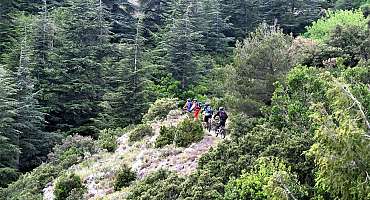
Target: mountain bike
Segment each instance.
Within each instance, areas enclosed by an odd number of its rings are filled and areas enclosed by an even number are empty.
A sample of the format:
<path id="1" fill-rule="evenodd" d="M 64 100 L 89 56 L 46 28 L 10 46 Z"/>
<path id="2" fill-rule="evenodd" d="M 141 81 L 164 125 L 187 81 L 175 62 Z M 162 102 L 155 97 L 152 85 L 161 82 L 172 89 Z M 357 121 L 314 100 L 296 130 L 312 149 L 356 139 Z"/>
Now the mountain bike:
<path id="1" fill-rule="evenodd" d="M 219 133 L 223 139 L 226 137 L 226 130 L 224 126 L 218 126 L 218 127 L 215 132 L 216 132 L 216 137 L 218 137 Z"/>

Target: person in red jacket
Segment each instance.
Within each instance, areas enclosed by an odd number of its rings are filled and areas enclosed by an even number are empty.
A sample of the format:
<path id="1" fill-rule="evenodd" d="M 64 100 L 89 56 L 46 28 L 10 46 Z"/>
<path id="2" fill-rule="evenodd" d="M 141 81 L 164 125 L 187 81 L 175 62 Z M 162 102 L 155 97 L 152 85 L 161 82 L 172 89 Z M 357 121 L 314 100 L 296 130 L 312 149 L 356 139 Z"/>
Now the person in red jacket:
<path id="1" fill-rule="evenodd" d="M 193 105 L 192 106 L 191 111 L 194 111 L 194 119 L 197 120 L 198 120 L 201 109 L 201 107 L 198 101 L 196 100 L 198 99 L 194 99 L 193 101 Z"/>

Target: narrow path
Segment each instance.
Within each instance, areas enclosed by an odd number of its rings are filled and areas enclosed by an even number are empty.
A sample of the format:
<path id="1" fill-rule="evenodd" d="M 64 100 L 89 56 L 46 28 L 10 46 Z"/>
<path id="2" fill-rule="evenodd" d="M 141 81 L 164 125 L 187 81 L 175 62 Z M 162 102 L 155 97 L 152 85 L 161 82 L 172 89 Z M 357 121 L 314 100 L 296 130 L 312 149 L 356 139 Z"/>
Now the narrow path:
<path id="1" fill-rule="evenodd" d="M 123 164 L 130 166 L 137 172 L 139 178 L 142 179 L 150 173 L 162 168 L 177 172 L 181 175 L 188 175 L 196 170 L 199 158 L 211 148 L 217 145 L 221 140 L 210 134 L 206 134 L 203 140 L 198 143 L 193 144 L 187 148 L 180 148 L 170 145 L 160 149 L 154 148 L 155 139 L 159 136 L 160 126 L 175 126 L 186 117 L 178 113 L 172 116 L 168 116 L 166 120 L 154 122 L 151 125 L 155 132 L 154 136 L 146 138 L 139 142 L 133 144 L 129 144 L 128 139 L 128 133 L 117 139 L 118 147 L 114 153 L 102 152 L 93 156 L 79 165 L 71 167 L 69 171 L 73 172 L 80 176 L 84 182 L 84 184 L 87 188 L 87 199 L 98 199 L 103 197 L 110 199 L 108 195 L 114 193 L 114 182 L 116 174 Z M 53 200 L 53 186 L 51 183 L 44 191 L 44 200 Z"/>

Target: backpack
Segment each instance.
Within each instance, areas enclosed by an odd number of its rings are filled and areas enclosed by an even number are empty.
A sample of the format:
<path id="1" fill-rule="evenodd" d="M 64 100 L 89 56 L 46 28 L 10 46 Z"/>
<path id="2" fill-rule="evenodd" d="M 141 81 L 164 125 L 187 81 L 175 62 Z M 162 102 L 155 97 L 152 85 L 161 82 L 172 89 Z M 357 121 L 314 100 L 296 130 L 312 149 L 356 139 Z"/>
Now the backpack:
<path id="1" fill-rule="evenodd" d="M 211 116 L 213 113 L 213 111 L 211 107 L 209 106 L 205 107 L 205 111 L 204 109 L 205 112 L 206 117 L 207 116 Z"/>
<path id="2" fill-rule="evenodd" d="M 228 118 L 228 117 L 225 111 L 220 111 L 219 114 L 220 119 L 224 121 Z"/>

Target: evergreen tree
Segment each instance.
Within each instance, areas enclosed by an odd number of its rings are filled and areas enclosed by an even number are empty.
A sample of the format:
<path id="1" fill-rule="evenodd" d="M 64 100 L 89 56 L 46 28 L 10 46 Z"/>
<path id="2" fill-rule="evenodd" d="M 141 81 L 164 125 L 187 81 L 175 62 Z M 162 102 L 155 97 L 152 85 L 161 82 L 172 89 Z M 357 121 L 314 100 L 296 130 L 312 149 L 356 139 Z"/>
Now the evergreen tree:
<path id="1" fill-rule="evenodd" d="M 227 44 L 230 40 L 224 34 L 229 27 L 227 23 L 225 18 L 223 18 L 221 7 L 222 6 L 220 0 L 205 0 L 201 2 L 203 2 L 204 12 L 202 17 L 205 22 L 205 26 L 203 28 L 203 34 L 205 50 L 212 53 L 225 53 L 227 46 Z"/>
<path id="2" fill-rule="evenodd" d="M 119 62 L 112 63 L 113 67 L 110 66 L 104 69 L 104 79 L 108 80 L 109 90 L 104 96 L 101 105 L 103 112 L 99 115 L 98 120 L 99 127 L 103 128 L 116 127 L 124 127 L 130 124 L 137 123 L 141 121 L 143 115 L 148 108 L 149 97 L 146 88 L 148 82 L 145 71 L 148 71 L 143 66 L 143 60 L 144 38 L 142 37 L 143 31 L 143 21 L 139 17 L 136 29 L 135 43 L 133 44 L 128 43 L 120 45 L 120 53 L 125 56 L 119 58 Z"/>
<path id="3" fill-rule="evenodd" d="M 56 39 L 53 50 L 50 54 L 50 64 L 46 70 L 50 73 L 46 76 L 47 84 L 43 89 L 43 105 L 47 106 L 48 114 L 46 118 L 48 122 L 47 127 L 47 131 L 66 131 L 70 133 L 75 132 L 83 134 L 93 134 L 97 132 L 92 125 L 91 119 L 97 116 L 99 109 L 98 104 L 103 94 L 102 65 L 104 58 L 110 54 L 111 50 L 108 41 L 108 25 L 105 20 L 106 13 L 100 3 L 94 0 L 78 0 L 67 2 L 71 7 L 60 8 L 55 13 L 56 24 L 60 30 L 56 34 Z"/>
<path id="4" fill-rule="evenodd" d="M 271 0 L 260 0 L 257 10 L 259 22 L 265 22 L 269 24 L 277 24 L 287 33 L 292 33 L 295 35 L 297 35 L 305 30 L 305 27 L 312 23 L 314 21 L 321 17 L 321 14 L 326 1 L 322 0 L 316 1 L 318 0 Z"/>
<path id="5" fill-rule="evenodd" d="M 34 87 L 34 82 L 31 77 L 30 69 L 32 64 L 31 59 L 32 52 L 28 40 L 29 31 L 25 30 L 23 39 L 20 43 L 19 64 L 17 68 L 17 72 L 15 73 L 16 93 L 17 106 L 16 115 L 14 126 L 18 133 L 18 144 L 21 151 L 19 162 L 19 169 L 22 171 L 28 171 L 39 165 L 46 160 L 48 152 L 50 151 L 53 145 L 55 138 L 52 132 L 48 134 L 42 131 L 44 124 L 44 115 L 40 110 L 36 97 L 36 93 Z"/>
<path id="6" fill-rule="evenodd" d="M 113 33 L 112 42 L 116 43 L 125 42 L 129 42 L 134 43 L 136 30 L 136 21 L 135 15 L 138 9 L 134 5 L 127 0 L 118 0 L 110 1 L 104 0 L 104 4 L 109 11 L 110 15 L 109 17 L 110 25 L 110 31 Z"/>
<path id="7" fill-rule="evenodd" d="M 1 142 L 0 149 L 0 168 L 5 167 L 16 168 L 18 164 L 17 160 L 19 157 L 19 149 L 17 145 L 17 141 L 19 132 L 15 130 L 14 125 L 16 109 L 16 101 L 14 97 L 15 93 L 15 87 L 13 82 L 8 72 L 4 67 L 0 65 L 0 144 Z"/>
<path id="8" fill-rule="evenodd" d="M 140 0 L 140 11 L 143 16 L 143 25 L 145 28 L 143 33 L 143 37 L 146 38 L 146 45 L 151 47 L 155 47 L 156 38 L 156 34 L 157 34 L 165 27 L 166 23 L 167 22 L 171 12 L 170 5 L 172 4 L 172 0 Z"/>
<path id="9" fill-rule="evenodd" d="M 201 35 L 199 31 L 198 32 L 195 25 L 196 17 L 197 13 L 194 13 L 196 6 L 194 2 L 190 0 L 183 0 L 176 2 L 172 5 L 174 10 L 173 19 L 167 26 L 168 30 L 163 36 L 163 44 L 166 51 L 166 65 L 168 70 L 176 80 L 181 81 L 181 89 L 187 89 L 188 87 L 196 82 L 198 74 L 198 69 L 195 57 L 199 51 L 203 49 L 203 47 L 200 42 L 201 42 Z"/>
<path id="10" fill-rule="evenodd" d="M 232 69 L 229 73 L 228 83 L 229 87 L 228 90 L 233 98 L 232 104 L 233 108 L 239 111 L 252 116 L 260 114 L 260 108 L 265 105 L 270 103 L 271 96 L 274 90 L 274 83 L 286 73 L 292 67 L 289 53 L 289 49 L 291 46 L 292 38 L 282 33 L 282 30 L 275 27 L 270 27 L 265 24 L 261 26 L 246 39 L 241 43 L 237 43 L 236 54 Z"/>

